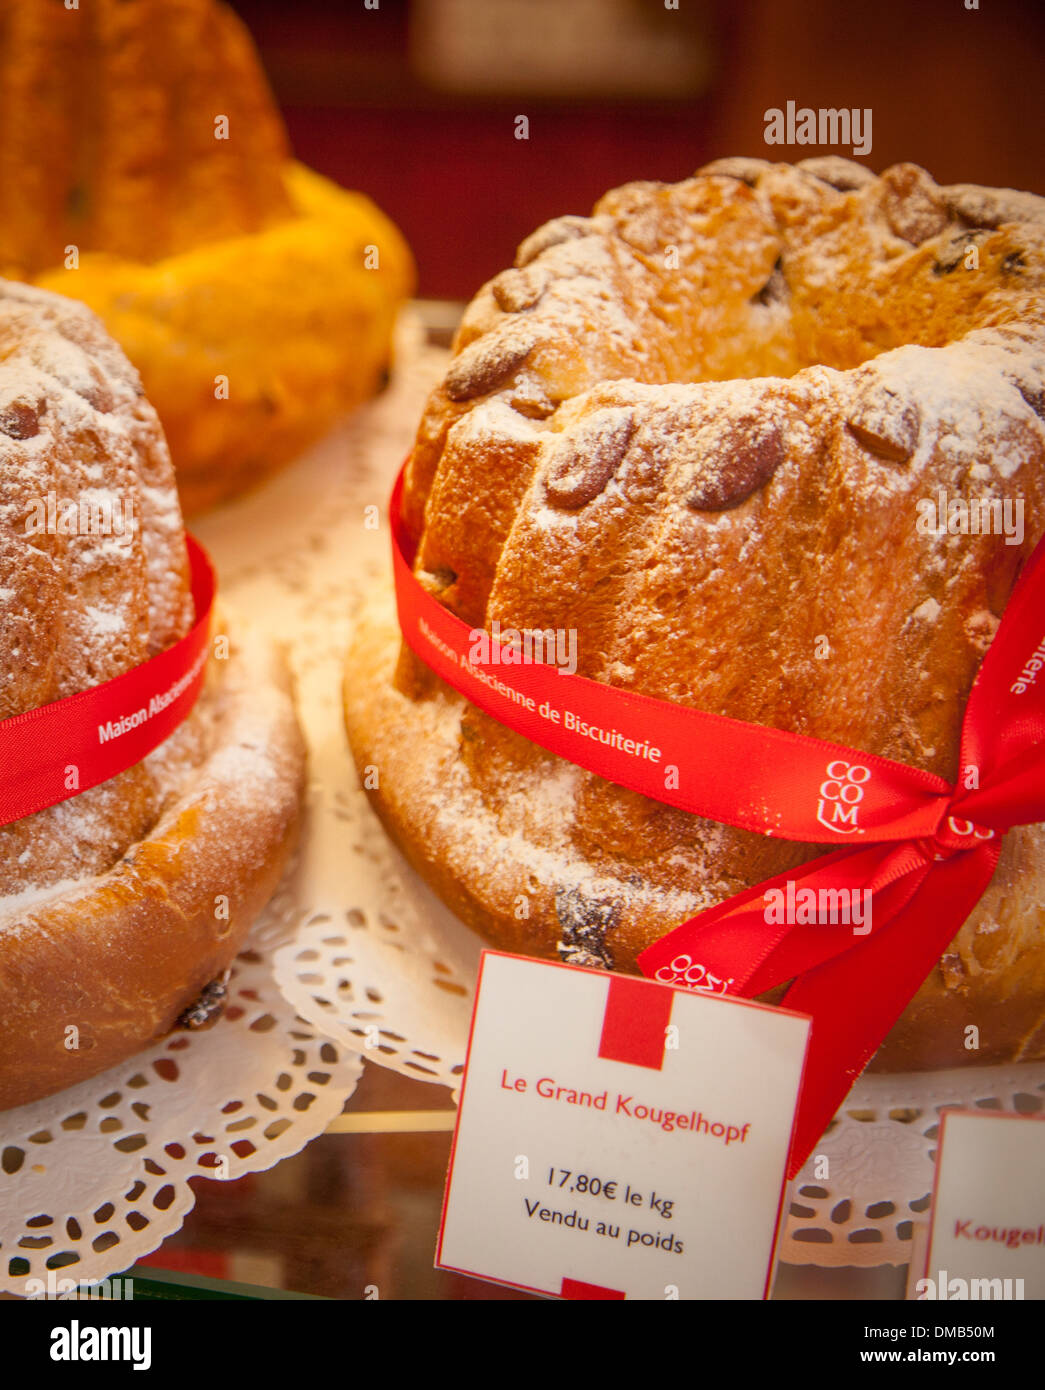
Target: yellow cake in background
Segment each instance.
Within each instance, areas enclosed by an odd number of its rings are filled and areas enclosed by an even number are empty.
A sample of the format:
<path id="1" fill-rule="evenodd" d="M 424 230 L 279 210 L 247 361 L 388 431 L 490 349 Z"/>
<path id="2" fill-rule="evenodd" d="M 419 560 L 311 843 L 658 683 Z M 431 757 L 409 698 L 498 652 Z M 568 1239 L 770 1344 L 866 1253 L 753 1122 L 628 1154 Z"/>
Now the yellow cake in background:
<path id="1" fill-rule="evenodd" d="M 168 435 L 184 511 L 196 511 L 255 483 L 329 428 L 337 417 L 374 394 L 388 368 L 396 311 L 413 287 L 413 259 L 399 231 L 373 204 L 293 162 L 278 112 L 246 28 L 217 0 L 98 0 L 71 11 L 51 0 L 0 0 L 0 172 L 7 195 L 0 230 L 0 271 L 84 301 L 99 314 L 139 371 Z"/>

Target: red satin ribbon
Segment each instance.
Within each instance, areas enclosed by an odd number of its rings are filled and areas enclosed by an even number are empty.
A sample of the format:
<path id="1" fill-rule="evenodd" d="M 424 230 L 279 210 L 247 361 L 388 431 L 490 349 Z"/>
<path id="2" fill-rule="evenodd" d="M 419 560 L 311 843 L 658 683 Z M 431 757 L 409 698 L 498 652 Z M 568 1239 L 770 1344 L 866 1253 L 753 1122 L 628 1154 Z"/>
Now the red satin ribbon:
<path id="1" fill-rule="evenodd" d="M 188 633 L 171 647 L 117 677 L 63 699 L 24 712 L 0 722 L 0 825 L 7 824 L 104 782 L 137 763 L 164 741 L 189 714 L 198 696 L 204 678 L 216 577 L 205 551 L 193 537 L 186 536 L 196 620 Z M 131 725 L 107 738 L 102 734 L 123 719 Z"/>
<path id="2" fill-rule="evenodd" d="M 401 521 L 402 473 L 390 499 L 398 617 L 405 641 L 422 661 L 475 705 L 537 744 L 603 778 L 704 817 L 784 839 L 838 845 L 837 851 L 759 884 L 676 928 L 638 957 L 645 975 L 694 988 L 751 997 L 793 979 L 784 1004 L 814 1020 L 789 1169 L 797 1172 L 862 1070 L 985 890 L 994 873 L 1005 831 L 1015 825 L 1045 821 L 1045 661 L 1034 655 L 1045 646 L 1045 539 L 1026 566 L 971 690 L 963 722 L 960 767 L 976 769 L 976 786 L 966 788 L 902 764 L 825 741 L 750 724 L 625 691 L 545 665 L 470 661 L 471 629 L 427 592 L 412 573 L 412 548 Z M 795 889 L 871 891 L 871 931 L 838 924 L 768 924 L 766 895 L 773 889 L 786 894 L 789 880 Z M 577 721 L 596 726 L 609 742 L 595 740 Z M 664 775 L 669 766 L 677 769 L 677 788 Z"/>

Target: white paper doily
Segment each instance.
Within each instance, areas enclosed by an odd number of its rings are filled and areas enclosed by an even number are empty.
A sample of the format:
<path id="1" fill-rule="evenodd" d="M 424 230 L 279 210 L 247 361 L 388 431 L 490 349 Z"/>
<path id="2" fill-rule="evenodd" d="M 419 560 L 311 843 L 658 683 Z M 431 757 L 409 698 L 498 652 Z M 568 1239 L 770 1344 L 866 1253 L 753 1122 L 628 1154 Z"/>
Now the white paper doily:
<path id="1" fill-rule="evenodd" d="M 926 1221 L 931 1198 L 940 1110 L 956 1106 L 1036 1114 L 1045 1109 L 1045 1063 L 1024 1063 L 1005 1066 L 978 1067 L 905 1075 L 865 1074 L 853 1089 L 846 1104 L 789 1191 L 789 1203 L 780 1245 L 780 1259 L 788 1263 L 828 1266 L 868 1266 L 908 1264 L 915 1224 Z M 816 1177 L 819 1156 L 826 1157 L 828 1177 Z"/>
<path id="2" fill-rule="evenodd" d="M 0 1114 L 0 1289 L 25 1295 L 28 1279 L 102 1280 L 151 1252 L 180 1227 L 195 1200 L 189 1177 L 232 1179 L 264 1169 L 297 1152 L 328 1127 L 354 1089 L 363 1070 L 358 1054 L 333 1042 L 296 1015 L 272 979 L 272 951 L 292 937 L 299 915 L 285 881 L 249 936 L 247 947 L 234 962 L 225 1013 L 210 1030 L 178 1033 L 121 1066 L 59 1094 Z"/>

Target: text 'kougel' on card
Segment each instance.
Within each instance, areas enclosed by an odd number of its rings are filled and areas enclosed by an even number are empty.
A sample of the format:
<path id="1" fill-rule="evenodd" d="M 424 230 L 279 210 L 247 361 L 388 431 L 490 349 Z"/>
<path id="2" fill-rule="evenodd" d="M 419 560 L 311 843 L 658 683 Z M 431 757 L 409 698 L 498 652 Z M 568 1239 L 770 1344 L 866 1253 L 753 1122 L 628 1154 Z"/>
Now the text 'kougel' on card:
<path id="1" fill-rule="evenodd" d="M 679 989 L 656 982 L 488 951 L 483 954 L 436 1261 L 441 1267 L 555 1296 L 572 1298 L 757 1299 L 768 1293 L 789 1148 L 810 1028 L 807 1017 L 743 1000 Z"/>
<path id="2" fill-rule="evenodd" d="M 948 1110 L 942 1116 L 930 1239 L 924 1278 L 916 1284 L 915 1298 L 941 1300 L 1045 1299 L 1045 1120 L 1039 1117 L 995 1112 Z"/>

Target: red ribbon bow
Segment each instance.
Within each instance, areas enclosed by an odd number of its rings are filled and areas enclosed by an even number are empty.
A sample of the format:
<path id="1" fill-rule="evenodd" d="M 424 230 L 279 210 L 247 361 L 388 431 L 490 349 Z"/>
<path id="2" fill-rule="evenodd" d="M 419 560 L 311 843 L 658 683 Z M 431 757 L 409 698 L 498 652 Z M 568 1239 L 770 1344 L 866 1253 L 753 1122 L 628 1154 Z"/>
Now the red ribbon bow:
<path id="1" fill-rule="evenodd" d="M 855 1080 L 993 878 L 1006 830 L 1045 819 L 1045 539 L 1027 563 L 970 693 L 962 727 L 959 786 L 903 764 L 826 742 L 710 714 L 618 689 L 544 665 L 477 660 L 470 651 L 472 630 L 424 590 L 411 571 L 412 550 L 400 515 L 402 472 L 391 497 L 393 553 L 399 621 L 405 641 L 440 677 L 493 717 L 558 755 L 610 780 L 707 818 L 784 838 L 845 847 L 757 885 L 676 928 L 641 954 L 638 965 L 651 978 L 705 991 L 755 996 L 793 979 L 783 1003 L 814 1020 L 789 1172 L 798 1171 Z M 845 927 L 786 920 L 788 907 L 804 891 L 871 895 L 872 918 Z M 767 908 L 783 899 L 785 921 L 777 925 Z M 668 764 L 678 769 L 677 786 L 664 781 Z"/>
<path id="2" fill-rule="evenodd" d="M 831 807 L 822 820 L 849 832 L 858 816 L 836 821 L 838 806 L 859 807 L 863 799 L 847 788 L 885 793 L 885 820 L 859 827 L 861 844 L 817 859 L 756 886 L 680 926 L 645 951 L 638 960 L 645 974 L 665 981 L 684 957 L 729 982 L 731 991 L 752 997 L 793 978 L 783 1004 L 813 1017 L 813 1031 L 789 1171 L 797 1172 L 855 1080 L 988 886 L 997 865 L 1004 835 L 1011 827 L 1045 819 L 1045 539 L 1026 566 L 970 692 L 962 725 L 959 784 L 955 787 L 897 763 L 853 752 L 818 789 L 818 812 Z M 795 889 L 869 891 L 873 901 L 873 925 L 846 940 L 818 925 L 767 926 L 766 901 L 773 890 L 786 893 L 789 879 Z M 818 760 L 817 741 L 791 735 L 797 797 Z M 786 802 L 779 833 L 789 838 L 822 840 Z M 935 795 L 924 795 L 929 781 L 935 783 Z"/>

